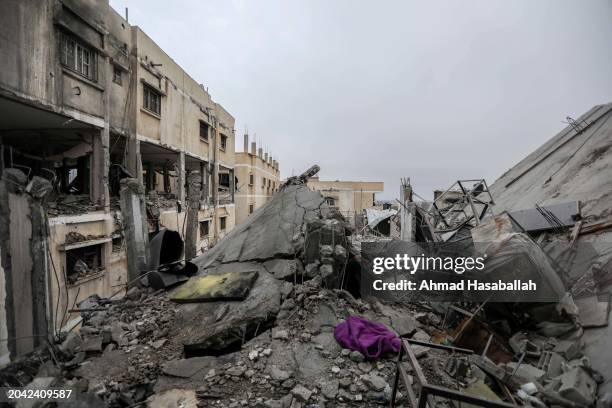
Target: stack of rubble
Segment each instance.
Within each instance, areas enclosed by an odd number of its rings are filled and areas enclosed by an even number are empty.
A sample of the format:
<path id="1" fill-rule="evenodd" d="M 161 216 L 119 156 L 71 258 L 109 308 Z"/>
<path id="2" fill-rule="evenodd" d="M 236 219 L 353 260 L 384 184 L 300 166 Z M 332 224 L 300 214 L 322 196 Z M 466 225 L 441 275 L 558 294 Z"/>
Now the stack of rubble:
<path id="1" fill-rule="evenodd" d="M 65 195 L 57 195 L 57 199 L 53 200 L 50 199 L 46 204 L 48 216 L 77 215 L 99 210 L 99 206 L 91 202 L 89 195 L 63 194 Z"/>
<path id="2" fill-rule="evenodd" d="M 500 405 L 581 407 L 607 404 L 596 392 L 603 379 L 583 354 L 581 315 L 569 296 L 558 304 L 518 306 L 489 303 L 460 305 L 434 303 L 390 304 L 359 296 L 360 271 L 359 256 L 350 241 L 351 230 L 339 214 L 326 205 L 321 195 L 303 185 L 307 177 L 298 176 L 289 180 L 268 204 L 251 215 L 208 252 L 192 261 L 198 271 L 181 285 L 155 291 L 148 287 L 130 288 L 122 300 L 90 298 L 78 305 L 84 320 L 79 332 L 68 333 L 58 345 L 50 346 L 46 364 L 20 378 L 15 372 L 1 379 L 3 384 L 50 382 L 55 385 L 75 388 L 78 400 L 92 406 L 128 407 L 142 406 L 310 408 L 389 405 L 411 406 L 421 381 L 465 395 L 496 402 Z M 428 219 L 431 209 L 415 211 L 416 237 L 428 237 L 437 242 L 488 235 L 487 242 L 499 242 L 502 233 L 519 234 L 531 247 L 536 244 L 526 231 L 503 230 L 498 216 L 487 218 L 491 202 L 477 202 L 482 190 L 473 188 L 465 204 L 460 197 L 451 204 L 461 206 L 462 217 L 453 216 L 453 231 L 443 219 Z M 342 349 L 335 337 L 337 325 L 353 315 L 384 324 L 408 342 L 414 361 L 398 361 L 396 352 L 371 360 L 356 350 Z M 446 398 L 431 397 L 430 406 L 457 406 Z M 553 288 L 567 282 L 549 274 Z M 399 373 L 406 368 L 408 374 L 399 381 Z M 443 234 L 435 228 L 444 223 Z"/>

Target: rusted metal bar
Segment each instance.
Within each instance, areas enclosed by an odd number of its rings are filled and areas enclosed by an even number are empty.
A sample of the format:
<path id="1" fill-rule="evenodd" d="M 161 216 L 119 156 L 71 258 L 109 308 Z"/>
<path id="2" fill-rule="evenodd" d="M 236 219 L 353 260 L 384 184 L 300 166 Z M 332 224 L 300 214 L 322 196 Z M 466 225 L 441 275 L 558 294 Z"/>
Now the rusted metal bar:
<path id="1" fill-rule="evenodd" d="M 404 351 L 403 345 L 401 345 L 400 350 L 398 354 L 396 365 L 396 372 L 392 390 L 391 405 L 390 403 L 391 408 L 395 408 L 395 401 L 399 383 L 400 371 L 401 364 Z"/>
<path id="2" fill-rule="evenodd" d="M 412 388 L 410 380 L 409 382 L 409 377 L 404 367 L 400 364 L 399 368 L 400 374 L 405 385 L 406 390 L 411 406 L 416 407 L 418 403 L 413 389 Z"/>
<path id="3" fill-rule="evenodd" d="M 409 344 L 407 340 L 403 340 L 402 342 L 406 350 L 411 366 L 412 366 L 418 380 L 419 384 L 423 385 L 427 383 L 426 378 L 418 362 L 416 357 Z"/>
<path id="4" fill-rule="evenodd" d="M 426 347 L 444 350 L 454 352 L 468 354 L 473 354 L 473 350 L 462 348 L 434 343 L 427 342 L 410 339 L 405 339 L 412 345 L 424 346 Z"/>
<path id="5" fill-rule="evenodd" d="M 400 377 L 407 391 L 409 402 L 412 407 L 425 408 L 433 408 L 436 406 L 435 397 L 440 397 L 471 404 L 477 406 L 488 408 L 504 408 L 517 407 L 516 401 L 512 398 L 504 384 L 499 383 L 505 395 L 511 399 L 512 404 L 506 402 L 489 400 L 477 397 L 444 387 L 433 385 L 428 383 L 426 378 L 411 347 L 413 345 L 423 346 L 452 352 L 456 352 L 468 354 L 473 354 L 472 350 L 408 339 L 402 339 L 400 350 L 397 361 L 396 374 L 393 387 L 391 402 L 391 407 L 395 407 L 395 402 L 397 397 L 397 393 Z M 408 375 L 405 369 L 402 365 L 402 358 L 405 353 L 408 357 L 408 362 L 411 366 L 415 374 L 415 377 L 419 387 L 419 398 L 417 400 Z"/>

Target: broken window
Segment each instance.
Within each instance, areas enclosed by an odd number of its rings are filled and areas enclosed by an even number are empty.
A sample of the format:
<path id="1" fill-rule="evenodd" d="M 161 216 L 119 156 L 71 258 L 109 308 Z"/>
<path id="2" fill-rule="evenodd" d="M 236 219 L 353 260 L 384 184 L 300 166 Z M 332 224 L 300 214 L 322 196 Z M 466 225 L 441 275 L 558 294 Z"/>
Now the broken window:
<path id="1" fill-rule="evenodd" d="M 147 84 L 143 84 L 143 108 L 157 115 L 161 115 L 161 94 L 155 89 Z"/>
<path id="2" fill-rule="evenodd" d="M 97 244 L 95 245 L 89 245 L 66 250 L 66 274 L 69 284 L 73 284 L 90 276 L 97 274 L 103 270 L 102 253 L 102 244 Z"/>
<path id="3" fill-rule="evenodd" d="M 253 174 L 249 174 L 249 184 L 251 187 L 254 183 L 254 176 Z"/>
<path id="4" fill-rule="evenodd" d="M 112 252 L 114 253 L 120 253 L 123 247 L 123 239 L 122 235 L 118 234 L 117 235 L 113 235 L 112 240 Z"/>
<path id="5" fill-rule="evenodd" d="M 252 214 L 254 210 L 254 206 L 255 205 L 251 204 L 249 206 L 249 214 Z"/>
<path id="6" fill-rule="evenodd" d="M 218 175 L 218 199 L 221 204 L 226 204 L 234 202 L 234 186 L 233 181 L 234 177 L 232 169 L 223 168 Z"/>
<path id="7" fill-rule="evenodd" d="M 230 177 L 229 173 L 219 173 L 219 182 L 220 186 L 226 187 L 229 188 L 230 184 Z"/>
<path id="8" fill-rule="evenodd" d="M 96 64 L 97 55 L 95 51 L 91 48 L 67 33 L 61 33 L 61 39 L 60 56 L 62 65 L 67 68 L 81 75 L 90 80 L 95 81 L 97 80 Z"/>
<path id="9" fill-rule="evenodd" d="M 89 194 L 89 188 L 90 178 L 89 173 L 89 156 L 85 156 L 74 159 L 65 159 L 61 162 L 56 163 L 56 173 L 58 176 L 58 189 L 61 193 L 68 194 Z"/>
<path id="10" fill-rule="evenodd" d="M 220 148 L 221 150 L 225 151 L 227 147 L 227 141 L 228 137 L 225 135 L 221 134 L 220 139 L 221 139 Z"/>
<path id="11" fill-rule="evenodd" d="M 113 82 L 119 85 L 122 85 L 122 76 L 123 70 L 119 67 L 115 65 L 113 68 Z"/>
<path id="12" fill-rule="evenodd" d="M 200 237 L 201 239 L 209 236 L 210 231 L 209 226 L 210 226 L 209 221 L 210 220 L 203 220 L 205 221 L 200 221 L 199 226 L 199 231 Z"/>
<path id="13" fill-rule="evenodd" d="M 335 207 L 335 199 L 332 197 L 325 197 L 325 203 L 332 207 Z"/>
<path id="14" fill-rule="evenodd" d="M 208 142 L 209 138 L 208 134 L 209 132 L 209 127 L 207 123 L 201 120 L 199 122 L 199 134 L 200 140 L 207 142 Z"/>
<path id="15" fill-rule="evenodd" d="M 220 230 L 223 231 L 226 229 L 226 223 L 227 217 L 225 216 L 221 217 L 220 218 Z"/>

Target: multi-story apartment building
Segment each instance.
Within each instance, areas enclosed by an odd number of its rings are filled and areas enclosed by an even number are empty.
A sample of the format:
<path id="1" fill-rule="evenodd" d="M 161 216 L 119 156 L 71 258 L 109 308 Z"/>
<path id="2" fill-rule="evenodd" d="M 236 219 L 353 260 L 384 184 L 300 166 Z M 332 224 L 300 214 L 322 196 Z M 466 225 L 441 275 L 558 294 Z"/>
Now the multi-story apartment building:
<path id="1" fill-rule="evenodd" d="M 235 153 L 236 190 L 235 194 L 236 214 L 236 224 L 238 224 L 257 209 L 267 203 L 274 193 L 278 190 L 280 183 L 280 176 L 279 163 L 269 153 L 264 152 L 262 148 L 258 148 L 255 141 L 251 142 L 249 152 L 249 136 L 245 133 L 244 140 L 243 151 Z"/>
<path id="2" fill-rule="evenodd" d="M 199 226 L 192 253 L 206 249 L 234 226 L 234 117 L 211 98 L 205 87 L 192 78 L 137 26 L 132 26 L 109 6 L 108 0 L 4 0 L 0 5 L 0 221 L 0 363 L 28 351 L 42 342 L 47 334 L 75 323 L 79 315 L 70 311 L 77 303 L 91 295 L 109 296 L 125 287 L 130 273 L 125 228 L 143 222 L 119 209 L 121 179 L 136 180 L 144 197 L 149 233 L 164 227 L 185 233 L 186 208 L 188 203 L 187 178 L 198 177 L 202 187 L 197 215 Z"/>

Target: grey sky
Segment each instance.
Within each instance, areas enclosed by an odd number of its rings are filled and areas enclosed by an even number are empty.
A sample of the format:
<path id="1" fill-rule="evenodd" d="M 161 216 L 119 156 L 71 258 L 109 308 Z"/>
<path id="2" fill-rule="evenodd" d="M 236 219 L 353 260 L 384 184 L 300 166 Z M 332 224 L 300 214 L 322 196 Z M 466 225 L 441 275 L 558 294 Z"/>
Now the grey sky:
<path id="1" fill-rule="evenodd" d="M 565 116 L 577 117 L 593 105 L 612 101 L 612 1 L 507 1 L 392 1 L 372 2 L 349 0 L 254 1 L 250 0 L 217 1 L 115 0 L 109 1 L 122 15 L 127 4 L 131 23 L 141 27 L 194 78 L 208 87 L 213 97 L 236 117 L 237 149 L 242 147 L 242 134 L 246 125 L 279 159 L 283 178 L 317 163 L 322 167 L 321 178 L 385 181 L 385 192 L 380 198 L 396 198 L 400 177 L 410 177 L 418 194 L 429 197 L 434 188 L 445 188 L 458 178 L 485 178 L 490 182 L 562 128 Z"/>

